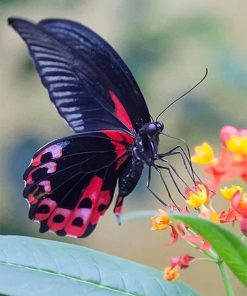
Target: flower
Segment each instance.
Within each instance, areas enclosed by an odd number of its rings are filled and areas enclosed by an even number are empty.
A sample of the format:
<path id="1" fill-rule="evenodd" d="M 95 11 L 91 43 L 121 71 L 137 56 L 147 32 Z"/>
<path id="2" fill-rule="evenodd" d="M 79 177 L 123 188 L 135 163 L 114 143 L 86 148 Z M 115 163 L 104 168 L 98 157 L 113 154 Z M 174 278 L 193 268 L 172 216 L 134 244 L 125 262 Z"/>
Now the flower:
<path id="1" fill-rule="evenodd" d="M 233 222 L 237 220 L 237 216 L 235 210 L 231 208 L 230 208 L 226 211 L 222 211 L 218 213 L 218 216 L 220 220 L 220 224 L 221 223 Z"/>
<path id="2" fill-rule="evenodd" d="M 190 254 L 186 254 L 182 256 L 172 257 L 170 263 L 171 266 L 174 267 L 177 265 L 178 265 L 182 268 L 181 269 L 189 267 L 190 262 L 195 258 L 195 257 L 188 255 Z"/>
<path id="3" fill-rule="evenodd" d="M 239 226 L 240 224 L 240 229 L 242 233 L 246 236 L 247 236 L 247 218 L 244 218 L 240 219 L 240 223 Z"/>
<path id="4" fill-rule="evenodd" d="M 213 148 L 206 142 L 204 142 L 200 145 L 195 147 L 195 156 L 192 156 L 191 161 L 197 164 L 209 164 L 213 162 L 214 160 L 214 155 Z"/>
<path id="5" fill-rule="evenodd" d="M 195 147 L 196 155 L 192 157 L 192 161 L 198 164 L 202 164 L 206 165 L 204 169 L 205 173 L 211 176 L 210 184 L 209 187 L 211 191 L 216 191 L 216 190 L 221 182 L 228 182 L 240 176 L 243 180 L 247 181 L 247 129 L 238 129 L 232 126 L 225 126 L 221 129 L 220 136 L 221 140 L 224 146 L 221 149 L 218 158 L 214 158 L 213 148 L 207 143 L 205 142 L 201 145 Z"/>
<path id="6" fill-rule="evenodd" d="M 234 210 L 239 214 L 240 214 L 241 217 L 246 218 L 247 218 L 247 193 L 240 194 L 242 193 L 238 191 L 234 194 L 234 195 L 232 199 L 231 200 L 231 205 Z"/>
<path id="7" fill-rule="evenodd" d="M 223 143 L 228 149 L 229 151 L 243 156 L 247 156 L 247 129 L 239 129 L 239 130 L 232 126 L 226 126 L 222 128 L 221 133 L 221 139 Z"/>
<path id="8" fill-rule="evenodd" d="M 170 281 L 174 281 L 178 279 L 180 275 L 179 270 L 180 272 L 180 267 L 181 266 L 177 265 L 173 267 L 171 266 L 169 266 L 164 269 L 164 279 Z"/>
<path id="9" fill-rule="evenodd" d="M 186 204 L 192 208 L 199 208 L 203 206 L 208 200 L 208 191 L 205 185 L 199 182 L 197 182 L 196 187 L 192 188 L 193 189 L 186 188 L 185 193 L 186 200 Z"/>
<path id="10" fill-rule="evenodd" d="M 151 218 L 152 224 L 152 230 L 164 230 L 169 226 L 171 225 L 171 221 L 169 217 L 166 213 L 166 212 L 160 209 L 159 210 L 159 214 L 154 216 Z"/>
<path id="11" fill-rule="evenodd" d="M 197 210 L 198 216 L 212 221 L 215 223 L 230 223 L 234 224 L 238 223 L 241 231 L 243 235 L 247 236 L 247 193 L 244 192 L 243 187 L 236 185 L 226 186 L 219 189 L 219 185 L 223 182 L 228 182 L 240 176 L 243 180 L 247 181 L 247 129 L 238 129 L 232 126 L 224 126 L 221 131 L 220 135 L 223 145 L 220 149 L 219 157 L 214 157 L 214 152 L 212 147 L 206 141 L 200 145 L 195 147 L 195 154 L 191 159 L 194 163 L 205 165 L 204 170 L 210 177 L 207 181 L 207 186 L 200 181 L 196 181 L 193 188 L 185 187 L 185 202 L 187 206 L 176 209 L 181 213 L 189 214 L 189 207 Z M 163 230 L 169 227 L 172 240 L 168 245 L 172 245 L 177 242 L 180 237 L 191 246 L 201 251 L 209 257 L 213 261 L 218 262 L 218 256 L 215 251 L 211 249 L 211 245 L 205 238 L 192 228 L 182 222 L 177 222 L 175 218 L 171 214 L 170 218 L 164 211 L 160 210 L 159 215 L 152 217 L 152 230 Z M 170 265 L 164 269 L 164 279 L 170 281 L 174 281 L 180 277 L 180 270 L 187 268 L 195 258 L 187 254 L 171 258 Z M 221 194 L 223 198 L 229 202 L 228 209 L 217 211 L 213 208 L 215 196 L 218 190 Z M 169 212 L 176 210 L 171 208 Z"/>
<path id="12" fill-rule="evenodd" d="M 211 211 L 209 215 L 209 219 L 212 221 L 216 223 L 220 223 L 220 219 L 218 213 L 214 211 Z"/>
<path id="13" fill-rule="evenodd" d="M 233 185 L 230 187 L 225 187 L 220 189 L 220 192 L 224 199 L 229 200 L 231 200 L 234 195 L 238 190 L 241 194 L 243 192 L 243 188 L 240 186 Z"/>
<path id="14" fill-rule="evenodd" d="M 164 269 L 164 279 L 169 281 L 173 281 L 177 280 L 180 275 L 180 273 L 179 273 L 181 269 L 184 269 L 189 267 L 190 263 L 194 258 L 195 257 L 188 255 L 190 254 L 186 254 L 184 255 L 171 258 L 170 265 Z"/>
<path id="15" fill-rule="evenodd" d="M 221 182 L 228 182 L 240 176 L 241 177 L 245 180 L 247 180 L 247 157 L 241 157 L 243 158 L 236 157 L 236 155 L 230 152 L 226 147 L 222 147 L 220 153 L 219 158 L 212 165 L 206 166 L 204 170 L 207 174 L 211 175 L 212 178 L 209 186 L 210 190 L 215 191 Z"/>

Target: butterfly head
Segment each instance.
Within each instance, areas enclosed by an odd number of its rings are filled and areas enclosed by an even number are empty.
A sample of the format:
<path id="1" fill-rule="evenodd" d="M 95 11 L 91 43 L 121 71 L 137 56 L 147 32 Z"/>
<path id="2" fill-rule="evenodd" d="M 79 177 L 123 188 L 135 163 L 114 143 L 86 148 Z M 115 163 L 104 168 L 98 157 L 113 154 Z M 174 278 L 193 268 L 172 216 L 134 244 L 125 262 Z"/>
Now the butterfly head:
<path id="1" fill-rule="evenodd" d="M 139 130 L 139 134 L 142 135 L 146 135 L 144 134 L 151 136 L 160 134 L 163 130 L 164 128 L 164 124 L 161 122 L 149 122 L 151 123 L 147 123 Z"/>

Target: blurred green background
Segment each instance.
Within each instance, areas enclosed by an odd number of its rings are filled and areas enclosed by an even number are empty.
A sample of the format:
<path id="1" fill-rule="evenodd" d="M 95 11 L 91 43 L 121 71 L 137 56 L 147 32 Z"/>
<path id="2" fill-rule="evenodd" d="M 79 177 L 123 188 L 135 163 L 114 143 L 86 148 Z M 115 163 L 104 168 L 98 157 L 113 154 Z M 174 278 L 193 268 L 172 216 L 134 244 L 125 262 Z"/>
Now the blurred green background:
<path id="1" fill-rule="evenodd" d="M 65 241 L 86 246 L 162 269 L 168 264 L 170 257 L 192 251 L 182 242 L 171 248 L 166 248 L 164 244 L 170 240 L 169 233 L 150 231 L 150 218 L 125 222 L 120 228 L 117 224 L 111 208 L 101 220 L 93 235 L 86 239 L 60 238 L 51 233 L 40 235 L 38 231 L 38 225 L 27 219 L 28 207 L 22 196 L 23 183 L 22 174 L 29 163 L 33 154 L 38 148 L 51 140 L 71 134 L 71 132 L 50 102 L 46 91 L 41 84 L 28 55 L 24 43 L 11 28 L 7 26 L 7 16 L 20 16 L 36 21 L 50 17 L 67 18 L 81 22 L 94 30 L 108 41 L 126 61 L 142 90 L 152 115 L 157 115 L 160 110 L 195 84 L 204 75 L 206 66 L 209 70 L 208 78 L 184 99 L 169 109 L 162 118 L 164 122 L 167 133 L 184 138 L 192 149 L 194 145 L 206 140 L 219 147 L 218 136 L 221 127 L 225 124 L 232 124 L 238 127 L 246 127 L 247 61 L 247 22 L 246 18 L 247 4 L 245 0 L 206 1 L 190 0 L 157 1 L 139 0 L 88 0 L 34 1 L 0 0 L 0 51 L 1 55 L 0 72 L 1 99 L 0 116 L 1 137 L 0 154 L 0 233 L 32 236 Z M 182 273 L 182 279 L 200 291 L 204 295 L 225 295 L 218 269 L 210 263 L 196 263 L 188 270 Z M 145 187 L 146 173 L 137 188 L 125 201 L 124 212 L 143 210 L 155 210 L 161 206 L 150 194 Z M 154 176 L 153 186 L 166 198 L 164 190 L 158 177 Z M 244 295 L 244 287 L 234 280 L 235 295 Z M 163 138 L 159 150 L 164 151 L 174 143 Z M 175 191 L 175 199 L 181 199 Z"/>

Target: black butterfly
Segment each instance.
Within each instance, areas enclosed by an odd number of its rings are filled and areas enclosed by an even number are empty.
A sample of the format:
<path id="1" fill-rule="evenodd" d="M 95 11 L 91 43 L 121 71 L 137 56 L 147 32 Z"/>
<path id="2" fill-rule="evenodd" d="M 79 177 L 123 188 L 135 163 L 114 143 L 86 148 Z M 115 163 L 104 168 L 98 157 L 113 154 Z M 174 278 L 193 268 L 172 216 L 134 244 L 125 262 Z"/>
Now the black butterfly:
<path id="1" fill-rule="evenodd" d="M 154 161 L 159 158 L 158 151 L 159 136 L 163 129 L 163 124 L 152 120 L 142 94 L 133 76 L 125 64 L 112 47 L 94 32 L 80 24 L 72 21 L 60 19 L 47 19 L 35 24 L 21 18 L 10 18 L 9 23 L 20 35 L 26 43 L 40 77 L 58 111 L 77 135 L 60 139 L 48 144 L 40 149 L 34 156 L 24 175 L 25 184 L 24 195 L 30 205 L 29 218 L 40 222 L 40 232 L 52 231 L 62 236 L 87 237 L 94 229 L 99 219 L 105 212 L 111 203 L 117 182 L 119 188 L 114 210 L 118 216 L 121 212 L 123 200 L 135 187 L 140 178 L 144 165 L 157 168 Z"/>

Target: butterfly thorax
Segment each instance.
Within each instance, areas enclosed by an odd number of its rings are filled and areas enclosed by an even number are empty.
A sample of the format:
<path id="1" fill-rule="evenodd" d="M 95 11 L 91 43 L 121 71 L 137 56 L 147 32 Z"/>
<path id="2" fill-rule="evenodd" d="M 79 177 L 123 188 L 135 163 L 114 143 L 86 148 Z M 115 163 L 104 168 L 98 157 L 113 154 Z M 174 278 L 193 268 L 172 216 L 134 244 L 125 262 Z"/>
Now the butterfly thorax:
<path id="1" fill-rule="evenodd" d="M 137 162 L 138 161 L 139 161 L 143 164 L 147 164 L 148 166 L 152 165 L 155 159 L 157 159 L 158 148 L 159 138 L 159 134 L 163 131 L 164 127 L 163 123 L 157 122 L 149 122 L 151 123 L 146 123 L 138 132 L 136 135 L 135 140 L 135 144 L 133 148 L 133 155 Z"/>

